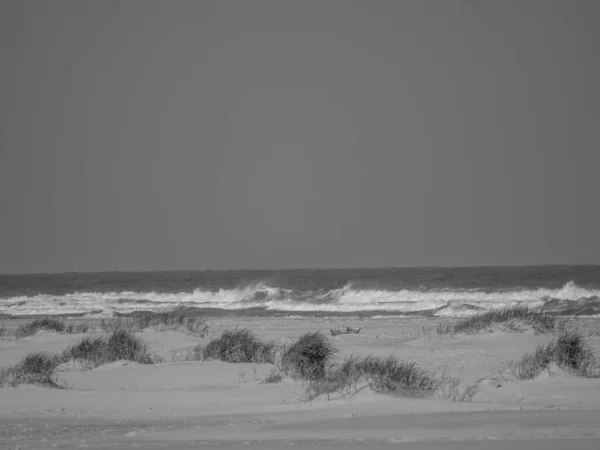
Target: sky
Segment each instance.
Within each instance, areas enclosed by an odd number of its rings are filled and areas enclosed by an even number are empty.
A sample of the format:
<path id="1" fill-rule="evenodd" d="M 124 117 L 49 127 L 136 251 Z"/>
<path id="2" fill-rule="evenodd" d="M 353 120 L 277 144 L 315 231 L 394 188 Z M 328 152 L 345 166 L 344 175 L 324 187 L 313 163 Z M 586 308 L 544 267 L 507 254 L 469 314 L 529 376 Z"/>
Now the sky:
<path id="1" fill-rule="evenodd" d="M 3 0 L 0 4 L 0 273 L 125 270 L 566 264 L 600 263 L 600 57 L 599 3 L 595 1 L 391 0 L 116 1 L 56 0 Z"/>

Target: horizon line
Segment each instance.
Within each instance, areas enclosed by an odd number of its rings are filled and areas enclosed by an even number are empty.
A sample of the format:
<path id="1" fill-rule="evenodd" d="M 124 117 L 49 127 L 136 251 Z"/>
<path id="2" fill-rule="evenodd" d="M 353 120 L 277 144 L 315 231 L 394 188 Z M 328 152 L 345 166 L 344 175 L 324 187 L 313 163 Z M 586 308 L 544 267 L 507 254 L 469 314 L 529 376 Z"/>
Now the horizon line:
<path id="1" fill-rule="evenodd" d="M 600 263 L 551 263 L 549 264 L 501 264 L 495 265 L 491 264 L 473 265 L 442 265 L 420 266 L 374 266 L 320 267 L 258 268 L 221 268 L 199 269 L 159 269 L 119 270 L 121 269 L 83 271 L 71 270 L 56 272 L 26 272 L 0 273 L 0 276 L 54 275 L 77 274 L 131 273 L 152 273 L 161 272 L 165 273 L 180 272 L 237 272 L 246 271 L 250 272 L 297 271 L 336 270 L 372 270 L 395 269 L 463 269 L 486 268 L 522 268 L 545 267 L 600 267 Z"/>

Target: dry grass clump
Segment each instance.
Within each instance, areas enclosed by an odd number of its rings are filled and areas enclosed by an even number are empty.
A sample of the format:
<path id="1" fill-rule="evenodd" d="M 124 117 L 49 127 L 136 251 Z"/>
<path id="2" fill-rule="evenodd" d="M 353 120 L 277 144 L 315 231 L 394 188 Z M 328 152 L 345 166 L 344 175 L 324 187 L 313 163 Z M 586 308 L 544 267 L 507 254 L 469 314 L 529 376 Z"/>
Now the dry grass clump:
<path id="1" fill-rule="evenodd" d="M 144 364 L 153 364 L 161 360 L 157 356 L 149 352 L 147 345 L 133 334 L 123 330 L 118 330 L 108 335 L 97 337 L 85 337 L 78 343 L 66 349 L 59 355 L 53 355 L 41 352 L 28 353 L 23 360 L 13 366 L 0 368 L 0 386 L 17 386 L 23 384 L 35 384 L 49 387 L 64 388 L 64 385 L 58 382 L 55 375 L 58 366 L 69 361 L 80 362 L 88 368 L 93 368 L 108 363 L 120 360 L 128 360 Z"/>
<path id="2" fill-rule="evenodd" d="M 271 372 L 262 380 L 261 384 L 275 384 L 280 383 L 284 380 L 284 375 L 276 368 L 275 368 L 271 370 Z"/>
<path id="3" fill-rule="evenodd" d="M 0 369 L 0 386 L 7 386 L 14 387 L 24 384 L 33 384 L 57 388 L 65 387 L 59 383 L 55 376 L 56 369 L 60 363 L 59 359 L 56 356 L 41 352 L 34 352 L 28 354 L 19 362 L 13 366 Z"/>
<path id="4" fill-rule="evenodd" d="M 41 330 L 54 331 L 60 333 L 74 334 L 85 333 L 89 331 L 90 327 L 87 323 L 75 323 L 60 319 L 49 317 L 44 317 L 20 325 L 13 330 L 5 329 L 2 332 L 1 336 L 13 336 L 17 339 L 21 339 L 30 336 L 34 335 Z"/>
<path id="5" fill-rule="evenodd" d="M 414 396 L 422 396 L 433 394 L 440 386 L 441 382 L 432 374 L 417 367 L 415 362 L 398 361 L 395 356 L 391 355 L 385 358 L 373 356 L 360 357 L 352 356 L 345 359 L 340 365 L 333 367 L 323 376 L 310 380 L 305 387 L 305 393 L 309 399 L 325 394 L 338 393 L 345 396 L 357 391 L 360 385 L 367 385 L 376 392 Z"/>
<path id="6" fill-rule="evenodd" d="M 535 351 L 531 353 L 527 353 L 518 361 L 513 361 L 510 365 L 512 372 L 518 379 L 527 380 L 535 378 L 544 370 L 546 370 L 553 364 L 578 376 L 589 378 L 600 378 L 600 363 L 595 357 L 593 351 L 586 342 L 584 337 L 577 331 L 570 330 L 564 332 L 555 340 L 545 345 L 539 345 Z"/>
<path id="7" fill-rule="evenodd" d="M 558 324 L 557 318 L 541 312 L 537 312 L 532 310 L 526 306 L 521 305 L 517 305 L 492 310 L 477 314 L 473 316 L 465 318 L 453 323 L 439 323 L 436 329 L 438 335 L 474 334 L 487 329 L 496 324 L 509 324 L 513 321 L 520 321 L 531 326 L 538 332 L 553 332 Z"/>
<path id="8" fill-rule="evenodd" d="M 448 376 L 442 373 L 436 393 L 436 394 L 445 399 L 457 402 L 471 402 L 473 398 L 478 392 L 478 383 L 461 388 L 461 378 Z"/>
<path id="9" fill-rule="evenodd" d="M 150 327 L 171 329 L 182 328 L 193 334 L 204 337 L 208 331 L 208 326 L 202 318 L 187 315 L 184 310 L 176 309 L 171 311 L 155 312 L 135 312 L 129 316 L 102 320 L 100 326 L 106 332 L 113 332 L 117 330 L 126 330 L 132 332 L 136 332 Z"/>
<path id="10" fill-rule="evenodd" d="M 326 336 L 318 332 L 304 334 L 293 344 L 284 350 L 281 359 L 281 371 L 292 378 L 309 380 L 324 378 L 327 366 L 338 351 Z"/>
<path id="11" fill-rule="evenodd" d="M 212 340 L 208 344 L 203 350 L 203 359 L 214 359 L 232 363 L 274 363 L 276 354 L 278 348 L 274 342 L 262 343 L 249 329 L 229 329 L 224 331 L 220 337 Z"/>
<path id="12" fill-rule="evenodd" d="M 175 355 L 174 360 L 193 361 L 200 361 L 204 360 L 204 348 L 200 345 L 190 347 L 186 348 L 184 353 L 178 358 L 179 355 Z"/>
<path id="13" fill-rule="evenodd" d="M 127 360 L 136 362 L 140 364 L 152 364 L 160 362 L 160 358 L 150 352 L 147 345 L 140 339 L 130 332 L 125 330 L 117 330 L 107 335 L 92 337 L 86 337 L 76 344 L 64 350 L 59 358 L 61 362 L 66 362 L 72 360 L 83 364 L 88 368 L 93 368 L 105 364 L 121 360 Z"/>

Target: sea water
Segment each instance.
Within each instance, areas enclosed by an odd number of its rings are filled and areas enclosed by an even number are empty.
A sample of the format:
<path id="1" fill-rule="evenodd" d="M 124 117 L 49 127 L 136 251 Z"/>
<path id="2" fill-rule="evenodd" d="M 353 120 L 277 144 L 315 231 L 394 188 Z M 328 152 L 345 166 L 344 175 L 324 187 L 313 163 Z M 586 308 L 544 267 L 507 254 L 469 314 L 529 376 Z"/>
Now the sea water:
<path id="1" fill-rule="evenodd" d="M 140 311 L 159 311 L 182 308 L 210 315 L 369 315 L 464 316 L 491 309 L 519 304 L 558 314 L 593 315 L 600 314 L 600 266 L 532 266 L 528 267 L 328 269 L 278 270 L 226 270 L 204 271 L 67 273 L 45 274 L 0 275 L 0 316 L 12 317 L 50 315 L 94 317 L 109 317 Z"/>

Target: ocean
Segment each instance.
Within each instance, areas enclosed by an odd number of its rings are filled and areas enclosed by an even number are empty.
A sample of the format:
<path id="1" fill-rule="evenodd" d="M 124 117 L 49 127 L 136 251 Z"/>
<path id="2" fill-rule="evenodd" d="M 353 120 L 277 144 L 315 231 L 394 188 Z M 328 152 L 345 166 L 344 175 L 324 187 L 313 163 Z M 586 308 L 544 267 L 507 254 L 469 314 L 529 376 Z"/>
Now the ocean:
<path id="1" fill-rule="evenodd" d="M 448 317 L 465 316 L 493 308 L 522 304 L 552 313 L 570 315 L 600 315 L 600 266 L 539 266 L 517 267 L 336 269 L 272 270 L 237 270 L 80 273 L 0 275 L 0 317 L 27 317 L 53 315 L 91 317 L 113 317 L 139 311 L 159 311 L 176 308 L 187 308 L 192 312 L 208 315 L 304 315 L 327 316 L 344 315 L 377 316 L 382 315 L 412 315 Z"/>

